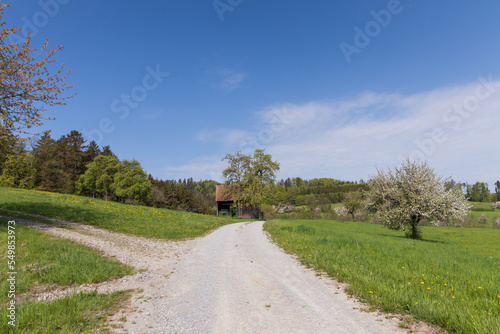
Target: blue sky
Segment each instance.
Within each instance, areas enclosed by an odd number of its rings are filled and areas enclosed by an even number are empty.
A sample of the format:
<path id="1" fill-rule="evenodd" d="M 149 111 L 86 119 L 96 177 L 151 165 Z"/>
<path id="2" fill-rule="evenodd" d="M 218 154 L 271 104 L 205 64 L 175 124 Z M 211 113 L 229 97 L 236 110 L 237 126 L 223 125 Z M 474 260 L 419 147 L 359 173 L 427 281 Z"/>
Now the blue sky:
<path id="1" fill-rule="evenodd" d="M 500 111 L 500 2 L 491 0 L 473 1 L 392 0 L 388 1 L 283 1 L 261 0 L 179 1 L 111 1 L 42 0 L 14 2 L 5 12 L 4 19 L 8 26 L 19 26 L 32 31 L 34 45 L 40 45 L 46 36 L 52 48 L 59 44 L 66 48 L 55 59 L 72 70 L 69 80 L 78 94 L 66 106 L 49 110 L 48 114 L 57 119 L 46 124 L 54 139 L 75 129 L 98 141 L 100 146 L 109 145 L 121 159 L 138 159 L 149 174 L 162 179 L 192 178 L 221 180 L 222 156 L 241 148 L 247 153 L 262 147 L 281 163 L 280 178 L 299 176 L 303 178 L 324 177 L 353 180 L 368 179 L 378 168 L 393 167 L 407 156 L 428 160 L 440 175 L 453 177 L 458 181 L 492 183 L 500 178 L 499 129 Z"/>

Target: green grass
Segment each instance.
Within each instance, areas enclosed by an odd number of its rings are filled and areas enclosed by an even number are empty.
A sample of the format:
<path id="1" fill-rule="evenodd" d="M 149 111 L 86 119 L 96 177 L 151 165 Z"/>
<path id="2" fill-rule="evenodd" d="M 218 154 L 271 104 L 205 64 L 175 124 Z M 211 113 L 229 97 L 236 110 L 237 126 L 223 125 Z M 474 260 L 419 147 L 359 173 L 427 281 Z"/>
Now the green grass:
<path id="1" fill-rule="evenodd" d="M 491 203 L 479 202 L 470 202 L 473 206 L 472 211 L 468 213 L 469 218 L 468 221 L 467 226 L 471 225 L 473 227 L 488 227 L 497 228 L 500 227 L 494 223 L 500 218 L 500 208 L 494 209 L 491 208 Z M 487 218 L 487 222 L 484 226 L 480 226 L 479 219 L 484 214 Z"/>
<path id="2" fill-rule="evenodd" d="M 407 314 L 457 333 L 500 333 L 500 230 L 422 227 L 424 241 L 405 239 L 402 232 L 389 230 L 380 225 L 367 223 L 324 221 L 275 221 L 265 222 L 264 228 L 270 232 L 274 240 L 288 253 L 297 254 L 305 265 L 321 270 L 340 281 L 350 283 L 348 291 L 363 301 L 388 312 Z"/>
<path id="3" fill-rule="evenodd" d="M 0 325 L 0 332 L 3 333 L 65 333 L 102 332 L 106 318 L 118 310 L 120 304 L 124 302 L 130 295 L 125 292 L 122 291 L 111 294 L 98 294 L 94 292 L 79 293 L 49 302 L 23 302 L 16 306 L 16 314 L 15 327 L 10 326 L 7 322 L 11 320 L 6 317 L 6 309 L 2 308 L 0 313 L 2 318 Z"/>
<path id="4" fill-rule="evenodd" d="M 29 190 L 0 187 L 0 209 L 12 210 L 35 214 L 92 225 L 103 229 L 137 235 L 165 239 L 180 239 L 200 236 L 220 226 L 244 220 L 225 217 L 219 217 L 140 206 L 124 204 L 85 197 Z"/>
<path id="5" fill-rule="evenodd" d="M 0 333 L 15 332 L 6 322 L 6 303 L 10 302 L 9 291 L 8 272 L 13 271 L 17 272 L 15 283 L 17 297 L 30 291 L 35 284 L 53 286 L 68 286 L 105 281 L 111 277 L 124 276 L 135 272 L 132 268 L 113 260 L 102 257 L 97 251 L 69 240 L 61 239 L 19 224 L 15 224 L 15 263 L 13 269 L 8 268 L 8 261 L 13 260 L 8 257 L 8 224 L 6 220 L 0 219 L 0 305 L 0 313 L 3 320 L 0 325 Z M 104 312 L 123 298 L 123 293 L 108 295 L 100 295 L 88 293 L 76 295 L 48 303 L 25 300 L 16 302 L 16 333 L 51 333 L 58 332 L 67 333 L 80 332 L 74 329 L 91 329 L 104 321 Z"/>
<path id="6" fill-rule="evenodd" d="M 470 202 L 468 203 L 473 205 L 473 208 L 471 209 L 478 211 L 492 211 L 491 204 L 490 202 Z M 499 213 L 500 215 L 500 212 Z"/>
<path id="7" fill-rule="evenodd" d="M 15 272 L 17 272 L 16 281 L 16 295 L 28 292 L 35 283 L 41 284 L 66 286 L 100 282 L 104 281 L 111 277 L 128 275 L 134 272 L 133 268 L 102 256 L 94 249 L 81 245 L 69 240 L 57 238 L 45 233 L 32 229 L 16 223 L 15 228 Z M 8 261 L 13 260 L 8 258 L 7 227 L 7 221 L 0 219 L 0 234 L 1 238 L 0 249 L 1 259 L 0 270 L 0 305 L 9 300 L 8 295 L 9 286 L 7 273 L 13 270 L 8 269 Z"/>

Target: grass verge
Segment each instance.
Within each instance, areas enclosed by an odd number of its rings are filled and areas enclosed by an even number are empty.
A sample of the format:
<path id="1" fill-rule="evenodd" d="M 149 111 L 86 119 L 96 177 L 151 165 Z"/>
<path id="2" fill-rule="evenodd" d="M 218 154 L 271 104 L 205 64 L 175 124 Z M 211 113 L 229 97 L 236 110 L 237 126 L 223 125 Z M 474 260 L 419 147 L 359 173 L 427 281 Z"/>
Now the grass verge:
<path id="1" fill-rule="evenodd" d="M 95 292 L 82 292 L 56 300 L 49 302 L 33 302 L 28 301 L 20 303 L 16 308 L 16 326 L 12 327 L 5 321 L 0 322 L 0 333 L 55 333 L 110 332 L 104 328 L 107 317 L 118 311 L 119 305 L 129 298 L 130 294 L 128 292 L 120 291 L 110 294 L 98 294 Z M 2 307 L 2 319 L 8 319 L 5 313 L 6 309 Z"/>
<path id="2" fill-rule="evenodd" d="M 80 245 L 68 240 L 57 238 L 19 224 L 15 224 L 15 258 L 9 258 L 8 251 L 8 234 L 7 221 L 0 218 L 0 254 L 1 260 L 0 269 L 0 314 L 4 320 L 0 322 L 0 333 L 73 333 L 92 330 L 100 327 L 111 310 L 127 296 L 123 292 L 107 295 L 92 293 L 80 293 L 49 302 L 39 302 L 27 299 L 22 300 L 18 297 L 22 294 L 28 294 L 35 285 L 60 286 L 68 286 L 105 281 L 111 277 L 122 276 L 134 273 L 133 268 L 101 256 L 97 251 L 85 246 Z M 17 272 L 15 276 L 16 325 L 13 329 L 8 323 L 7 312 L 8 303 L 11 301 L 10 292 L 9 272 Z M 11 259 L 15 261 L 14 267 L 9 269 L 8 264 Z"/>
<path id="3" fill-rule="evenodd" d="M 92 225 L 103 229 L 137 235 L 165 239 L 180 239 L 200 236 L 220 226 L 245 220 L 226 217 L 219 217 L 140 206 L 131 205 L 78 196 L 29 190 L 0 187 L 0 209 L 12 210 L 35 214 Z"/>
<path id="4" fill-rule="evenodd" d="M 456 333 L 500 333 L 500 230 L 423 227 L 423 242 L 404 238 L 400 232 L 386 229 L 382 225 L 353 222 L 317 221 L 276 221 L 265 222 L 264 228 L 271 234 L 274 241 L 288 253 L 298 255 L 304 265 L 323 271 L 340 281 L 350 283 L 347 292 L 387 312 L 407 314 Z"/>
<path id="5" fill-rule="evenodd" d="M 17 272 L 16 281 L 16 295 L 27 293 L 36 282 L 40 284 L 65 286 L 78 285 L 85 283 L 95 283 L 105 281 L 110 277 L 130 275 L 134 272 L 133 268 L 102 256 L 95 250 L 66 239 L 60 239 L 16 223 L 15 228 L 15 272 Z M 8 256 L 7 229 L 7 221 L 0 219 L 0 234 L 1 238 L 0 251 L 1 256 L 0 273 L 0 305 L 8 301 L 9 282 L 7 281 L 9 269 L 7 265 L 9 260 Z"/>

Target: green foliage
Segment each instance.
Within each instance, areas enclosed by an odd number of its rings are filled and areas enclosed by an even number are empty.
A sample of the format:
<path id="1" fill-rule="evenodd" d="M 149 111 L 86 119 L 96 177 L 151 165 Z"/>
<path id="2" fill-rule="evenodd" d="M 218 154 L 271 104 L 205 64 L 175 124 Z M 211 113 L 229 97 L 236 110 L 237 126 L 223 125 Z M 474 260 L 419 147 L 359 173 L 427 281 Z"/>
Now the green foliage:
<path id="1" fill-rule="evenodd" d="M 130 161 L 126 160 L 122 161 L 118 166 L 118 170 L 114 176 L 114 182 L 110 185 L 117 197 L 136 199 L 136 200 L 143 199 L 147 199 L 150 194 L 151 188 L 151 183 L 147 175 L 143 170 L 139 162 L 135 159 Z"/>
<path id="2" fill-rule="evenodd" d="M 488 189 L 485 183 L 483 182 L 477 182 L 473 185 L 467 185 L 467 197 L 468 197 L 470 201 L 479 202 L 490 202 L 490 194 Z"/>
<path id="3" fill-rule="evenodd" d="M 355 192 L 351 192 L 347 193 L 342 203 L 343 203 L 346 208 L 347 208 L 347 212 L 352 216 L 352 220 L 355 221 L 355 214 L 360 212 L 364 209 L 366 205 L 364 201 L 365 200 L 362 192 L 357 191 Z"/>
<path id="4" fill-rule="evenodd" d="M 119 165 L 118 164 L 118 160 L 113 156 L 108 156 L 100 155 L 95 158 L 93 162 L 87 164 L 87 171 L 80 177 L 79 181 L 84 187 L 93 191 L 102 192 L 106 193 L 106 199 L 111 188 L 114 181 L 115 174 L 117 173 Z"/>
<path id="5" fill-rule="evenodd" d="M 313 214 L 311 210 L 312 209 L 306 209 L 299 211 L 297 214 L 297 219 L 313 219 Z"/>
<path id="6" fill-rule="evenodd" d="M 85 223 L 97 227 L 119 232 L 163 239 L 180 239 L 200 236 L 220 226 L 245 220 L 203 215 L 135 205 L 131 205 L 79 196 L 0 187 L 0 209 L 8 210 L 8 214 L 15 215 L 12 210 L 41 215 L 71 221 Z"/>
<path id="7" fill-rule="evenodd" d="M 349 284 L 347 291 L 368 303 L 387 312 L 408 314 L 456 333 L 497 333 L 500 323 L 500 230 L 464 229 L 437 227 L 422 227 L 425 237 L 423 242 L 401 237 L 396 231 L 384 229 L 381 225 L 355 222 L 315 221 L 277 221 L 266 222 L 263 227 L 287 253 L 296 254 L 305 265 L 327 273 L 331 277 Z"/>
<path id="8" fill-rule="evenodd" d="M 251 210 L 260 207 L 267 193 L 271 191 L 274 183 L 277 171 L 279 171 L 279 163 L 272 160 L 271 155 L 267 154 L 261 149 L 256 149 L 253 156 L 245 155 L 239 151 L 234 154 L 227 154 L 222 160 L 228 160 L 228 167 L 222 172 L 223 176 L 226 180 L 226 185 L 224 192 L 234 198 L 237 203 L 244 203 L 250 206 Z"/>
<path id="9" fill-rule="evenodd" d="M 0 177 L 0 185 L 19 188 L 30 189 L 34 188 L 36 171 L 33 165 L 34 157 L 26 152 L 18 152 L 20 153 L 8 155 L 3 167 L 2 173 Z"/>

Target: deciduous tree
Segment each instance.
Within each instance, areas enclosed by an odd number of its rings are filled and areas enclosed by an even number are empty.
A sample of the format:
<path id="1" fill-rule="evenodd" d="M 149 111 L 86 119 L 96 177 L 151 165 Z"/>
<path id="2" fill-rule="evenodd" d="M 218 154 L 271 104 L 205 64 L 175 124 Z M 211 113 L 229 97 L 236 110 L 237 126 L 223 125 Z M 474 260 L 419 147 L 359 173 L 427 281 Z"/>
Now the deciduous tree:
<path id="1" fill-rule="evenodd" d="M 119 164 L 117 173 L 115 175 L 112 187 L 117 197 L 128 198 L 137 200 L 141 199 L 145 199 L 150 195 L 151 189 L 151 183 L 146 172 L 145 173 L 140 164 L 137 160 L 124 160 Z"/>
<path id="2" fill-rule="evenodd" d="M 272 160 L 271 155 L 265 153 L 264 149 L 256 149 L 253 156 L 245 155 L 239 151 L 235 154 L 227 154 L 222 160 L 228 160 L 229 166 L 223 171 L 223 175 L 226 180 L 226 188 L 225 192 L 231 195 L 236 201 L 250 206 L 253 215 L 255 215 L 254 210 L 260 206 L 267 191 L 271 191 L 270 186 L 274 183 L 277 171 L 279 171 L 279 163 Z"/>
<path id="3" fill-rule="evenodd" d="M 469 211 L 470 207 L 461 191 L 457 187 L 446 190 L 442 179 L 435 174 L 433 169 L 426 163 L 405 160 L 399 168 L 383 170 L 379 169 L 378 174 L 369 181 L 370 189 L 368 196 L 368 205 L 371 210 L 379 213 L 381 221 L 390 228 L 396 229 L 408 227 L 407 236 L 415 239 L 420 238 L 419 225 L 423 219 L 448 221 L 452 218 L 461 218 Z"/>
<path id="4" fill-rule="evenodd" d="M 19 188 L 30 189 L 34 188 L 36 171 L 34 167 L 34 160 L 33 156 L 24 150 L 18 150 L 17 152 L 9 154 L 4 164 L 4 167 L 0 176 L 0 184 L 4 186 Z"/>
<path id="5" fill-rule="evenodd" d="M 115 175 L 118 170 L 118 162 L 116 158 L 112 156 L 106 156 L 100 155 L 94 159 L 94 161 L 88 164 L 86 172 L 79 178 L 79 183 L 85 188 L 91 190 L 94 198 L 96 192 L 104 192 L 106 200 L 113 185 Z"/>
<path id="6" fill-rule="evenodd" d="M 3 28 L 0 32 L 0 140 L 10 131 L 16 134 L 25 133 L 28 128 L 42 125 L 44 121 L 50 119 L 42 116 L 48 106 L 57 106 L 64 105 L 66 99 L 73 96 L 68 96 L 63 92 L 72 87 L 64 82 L 69 73 L 62 64 L 56 71 L 51 70 L 54 55 L 63 49 L 61 45 L 51 51 L 48 46 L 48 40 L 38 49 L 32 47 L 29 32 L 22 43 L 8 43 L 9 34 L 19 34 L 22 28 Z M 4 27 L 7 23 L 1 22 L 4 10 L 8 5 L 0 4 L 0 27 Z"/>

